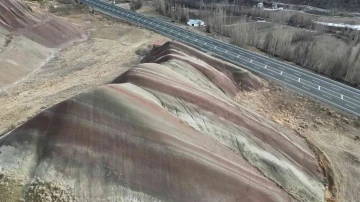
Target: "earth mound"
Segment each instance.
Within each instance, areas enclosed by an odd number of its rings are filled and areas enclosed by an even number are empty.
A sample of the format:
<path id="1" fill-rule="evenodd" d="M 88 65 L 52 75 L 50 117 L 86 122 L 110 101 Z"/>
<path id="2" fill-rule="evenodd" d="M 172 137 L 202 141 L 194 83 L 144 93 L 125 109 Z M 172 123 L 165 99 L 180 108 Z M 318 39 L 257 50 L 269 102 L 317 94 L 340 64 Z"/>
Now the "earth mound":
<path id="1" fill-rule="evenodd" d="M 82 30 L 70 24 L 51 15 L 35 13 L 27 6 L 16 0 L 1 0 L 0 5 L 0 87 L 16 82 L 37 68 L 41 67 L 58 49 L 68 46 L 77 41 L 86 39 L 87 37 L 86 33 Z"/>
<path id="2" fill-rule="evenodd" d="M 179 43 L 169 42 L 151 52 L 143 61 L 147 61 L 123 73 L 111 83 L 74 97 L 45 110 L 21 126 L 0 138 L 0 160 L 3 172 L 8 176 L 17 176 L 25 181 L 21 192 L 26 200 L 32 201 L 35 190 L 28 190 L 34 180 L 46 183 L 56 183 L 69 188 L 76 200 L 83 201 L 232 201 L 266 202 L 277 201 L 324 201 L 323 175 L 314 154 L 303 140 L 292 133 L 283 130 L 272 122 L 236 103 L 231 96 L 240 90 L 230 65 Z M 250 73 L 243 73 L 244 86 L 249 85 L 256 86 L 261 85 L 261 80 Z M 58 195 L 48 195 L 53 200 L 58 200 Z M 247 72 L 238 67 L 236 71 Z"/>

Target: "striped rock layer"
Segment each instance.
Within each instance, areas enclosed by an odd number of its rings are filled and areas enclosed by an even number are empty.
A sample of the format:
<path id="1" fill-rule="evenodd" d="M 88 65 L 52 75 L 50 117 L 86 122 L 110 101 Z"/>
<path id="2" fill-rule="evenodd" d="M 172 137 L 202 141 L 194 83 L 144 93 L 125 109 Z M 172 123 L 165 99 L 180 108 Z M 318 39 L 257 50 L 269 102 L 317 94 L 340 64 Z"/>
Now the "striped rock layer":
<path id="1" fill-rule="evenodd" d="M 154 50 L 142 63 L 116 78 L 112 83 L 81 94 L 47 109 L 15 130 L 0 139 L 0 161 L 5 171 L 21 173 L 29 178 L 40 178 L 45 181 L 56 182 L 69 186 L 80 201 L 235 201 L 258 202 L 323 201 L 324 196 L 323 177 L 315 156 L 303 140 L 233 101 L 232 96 L 237 93 L 239 88 L 248 89 L 256 89 L 262 85 L 261 80 L 248 72 L 178 43 L 170 42 Z"/>

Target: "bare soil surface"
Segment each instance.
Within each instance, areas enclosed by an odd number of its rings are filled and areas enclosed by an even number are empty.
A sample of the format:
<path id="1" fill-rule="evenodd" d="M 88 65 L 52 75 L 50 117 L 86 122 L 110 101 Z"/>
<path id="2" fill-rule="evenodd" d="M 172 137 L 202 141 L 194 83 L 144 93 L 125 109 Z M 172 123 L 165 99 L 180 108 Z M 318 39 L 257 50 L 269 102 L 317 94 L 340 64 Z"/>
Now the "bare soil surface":
<path id="1" fill-rule="evenodd" d="M 90 15 L 85 8 L 66 15 L 62 15 L 62 19 L 72 23 L 88 32 L 90 37 L 87 41 L 73 45 L 63 50 L 49 62 L 19 82 L 11 86 L 5 91 L 0 92 L 0 134 L 4 134 L 40 112 L 40 111 L 77 94 L 108 82 L 119 75 L 141 59 L 135 52 L 139 49 L 145 49 L 158 39 L 164 39 L 164 37 L 153 32 L 126 24 L 115 19 L 105 17 L 100 14 Z M 41 10 L 36 4 L 32 3 L 33 10 Z"/>
<path id="2" fill-rule="evenodd" d="M 6 0 L 0 2 L 0 86 L 0 90 L 5 90 L 7 86 L 18 81 L 33 71 L 42 66 L 55 54 L 62 48 L 65 48 L 74 43 L 80 41 L 84 41 L 87 37 L 84 31 L 73 25 L 51 15 L 49 13 L 35 12 L 29 7 L 16 0 Z"/>
<path id="3" fill-rule="evenodd" d="M 329 161 L 329 166 L 333 168 L 334 173 L 329 172 L 330 178 L 334 178 L 336 187 L 332 187 L 333 191 L 338 194 L 338 201 L 360 201 L 360 194 L 358 191 L 360 188 L 360 121 L 356 118 L 350 116 L 318 102 L 306 96 L 296 94 L 274 83 L 270 83 L 269 87 L 262 90 L 249 92 L 244 92 L 237 95 L 236 100 L 240 103 L 256 110 L 261 114 L 290 129 L 296 132 L 307 139 L 310 143 L 315 145 L 320 150 L 316 152 L 321 156 L 323 151 L 325 156 Z"/>

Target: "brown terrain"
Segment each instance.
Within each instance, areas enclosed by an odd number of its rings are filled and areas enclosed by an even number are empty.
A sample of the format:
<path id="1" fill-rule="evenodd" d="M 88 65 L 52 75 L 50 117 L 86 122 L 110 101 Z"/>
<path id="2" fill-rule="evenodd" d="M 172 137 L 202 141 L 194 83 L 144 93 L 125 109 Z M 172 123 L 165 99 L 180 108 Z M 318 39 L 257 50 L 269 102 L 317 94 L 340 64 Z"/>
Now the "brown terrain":
<path id="1" fill-rule="evenodd" d="M 0 69 L 1 73 L 0 78 L 0 87 L 4 87 L 17 81 L 44 64 L 54 54 L 61 48 L 63 48 L 77 41 L 86 39 L 86 35 L 84 31 L 51 15 L 41 14 L 33 12 L 30 8 L 22 4 L 15 0 L 0 1 L 0 39 L 4 40 L 3 44 L 0 43 Z"/>
<path id="2" fill-rule="evenodd" d="M 30 9 L 14 0 L 5 0 L 0 3 L 5 8 L 16 5 L 20 13 L 12 16 L 0 14 L 1 24 L 6 17 L 15 21 L 28 22 L 36 16 L 37 27 L 52 22 L 41 29 L 33 28 L 31 23 L 24 23 L 26 28 L 10 29 L 7 22 L 0 25 L 0 45 L 2 39 L 21 37 L 25 44 L 13 43 L 13 48 L 1 46 L 0 59 L 6 62 L 9 57 L 7 50 L 20 48 L 25 54 L 37 51 L 35 55 L 40 57 L 34 62 L 18 63 L 19 58 L 12 59 L 22 70 L 30 64 L 32 69 L 20 73 L 12 80 L 4 80 L 0 96 L 0 201 L 267 201 L 359 201 L 360 158 L 359 153 L 360 136 L 359 131 L 360 121 L 347 115 L 257 76 L 243 69 L 176 42 L 168 42 L 154 49 L 152 43 L 168 40 L 153 32 L 109 18 L 97 13 L 90 15 L 85 7 L 65 12 L 52 10 L 54 16 L 34 2 Z M 59 26 L 66 34 L 47 32 L 44 36 L 42 29 L 57 30 Z"/>

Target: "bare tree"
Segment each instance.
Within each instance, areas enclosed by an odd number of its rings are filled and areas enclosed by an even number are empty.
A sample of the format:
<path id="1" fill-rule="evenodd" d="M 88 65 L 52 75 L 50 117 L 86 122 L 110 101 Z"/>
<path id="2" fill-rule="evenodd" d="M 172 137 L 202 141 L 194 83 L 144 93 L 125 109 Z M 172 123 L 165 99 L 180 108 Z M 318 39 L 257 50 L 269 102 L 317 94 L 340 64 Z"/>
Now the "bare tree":
<path id="1" fill-rule="evenodd" d="M 129 4 L 130 6 L 130 10 L 136 11 L 137 10 L 141 8 L 143 3 L 143 1 L 141 0 L 130 0 Z"/>

